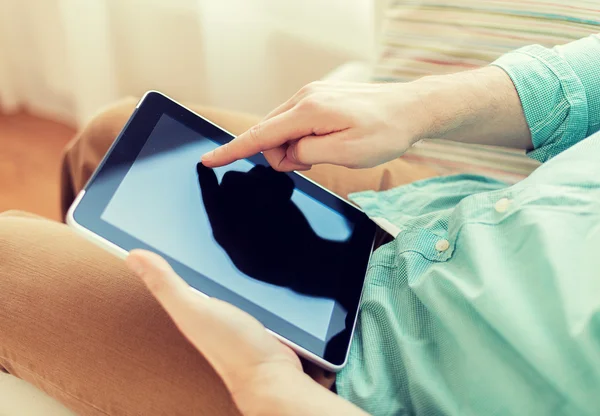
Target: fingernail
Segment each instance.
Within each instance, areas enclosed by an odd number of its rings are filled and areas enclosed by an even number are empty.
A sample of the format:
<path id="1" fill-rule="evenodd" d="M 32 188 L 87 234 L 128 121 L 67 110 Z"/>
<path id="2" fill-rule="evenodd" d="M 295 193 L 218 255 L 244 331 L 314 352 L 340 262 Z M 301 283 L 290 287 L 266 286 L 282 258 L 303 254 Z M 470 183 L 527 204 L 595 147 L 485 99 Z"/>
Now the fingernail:
<path id="1" fill-rule="evenodd" d="M 206 162 L 210 161 L 213 158 L 214 154 L 214 150 L 203 155 L 201 160 L 204 162 L 206 161 Z"/>
<path id="2" fill-rule="evenodd" d="M 133 257 L 130 253 L 126 259 L 126 263 L 127 267 L 137 275 L 141 277 L 142 276 L 144 275 L 145 269 L 143 262 L 138 258 L 134 254 Z"/>

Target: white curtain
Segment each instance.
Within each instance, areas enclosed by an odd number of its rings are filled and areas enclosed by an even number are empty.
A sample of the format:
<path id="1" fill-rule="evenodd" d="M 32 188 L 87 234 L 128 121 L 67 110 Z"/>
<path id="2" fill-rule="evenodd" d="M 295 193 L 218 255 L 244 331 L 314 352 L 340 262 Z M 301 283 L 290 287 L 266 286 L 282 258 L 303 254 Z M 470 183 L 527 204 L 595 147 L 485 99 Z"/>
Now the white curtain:
<path id="1" fill-rule="evenodd" d="M 35 112 L 77 124 L 83 123 L 101 107 L 125 95 L 139 96 L 148 89 L 160 90 L 181 101 L 191 101 L 261 114 L 265 113 L 306 83 L 319 78 L 345 61 L 370 59 L 373 47 L 372 0 L 0 0 L 0 111 L 12 111 L 23 106 Z"/>

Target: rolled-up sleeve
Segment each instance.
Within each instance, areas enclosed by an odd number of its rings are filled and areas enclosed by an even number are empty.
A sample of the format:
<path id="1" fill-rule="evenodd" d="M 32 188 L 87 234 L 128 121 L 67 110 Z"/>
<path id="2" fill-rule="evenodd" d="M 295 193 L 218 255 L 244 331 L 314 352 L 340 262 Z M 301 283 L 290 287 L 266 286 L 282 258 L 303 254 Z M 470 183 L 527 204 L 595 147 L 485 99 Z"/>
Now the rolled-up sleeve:
<path id="1" fill-rule="evenodd" d="M 527 121 L 531 131 L 534 150 L 530 152 L 530 156 L 540 161 L 544 162 L 596 132 L 600 129 L 600 35 L 594 35 L 584 39 L 550 49 L 537 45 L 529 46 L 505 55 L 492 64 L 501 68 L 510 76 L 519 94 Z"/>

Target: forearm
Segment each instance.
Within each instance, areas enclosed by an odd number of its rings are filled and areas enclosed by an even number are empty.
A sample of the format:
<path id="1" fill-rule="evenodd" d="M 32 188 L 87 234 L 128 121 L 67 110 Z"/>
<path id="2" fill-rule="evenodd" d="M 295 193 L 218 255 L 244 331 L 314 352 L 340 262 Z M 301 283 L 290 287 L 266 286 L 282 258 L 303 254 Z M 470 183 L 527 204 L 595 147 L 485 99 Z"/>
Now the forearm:
<path id="1" fill-rule="evenodd" d="M 414 83 L 422 105 L 420 121 L 422 128 L 417 140 L 428 138 L 444 139 L 469 143 L 504 146 L 527 150 L 532 149 L 531 133 L 525 117 L 519 96 L 511 79 L 503 70 L 497 67 L 487 67 L 481 69 L 443 76 L 426 77 Z"/>
<path id="2" fill-rule="evenodd" d="M 600 35 L 594 35 L 577 41 L 550 49 L 537 45 L 528 46 L 503 56 L 489 67 L 453 75 L 424 78 L 411 84 L 420 97 L 422 112 L 417 111 L 421 127 L 417 139 L 438 138 L 473 143 L 499 145 L 531 150 L 536 149 L 529 155 L 543 162 L 600 130 Z"/>

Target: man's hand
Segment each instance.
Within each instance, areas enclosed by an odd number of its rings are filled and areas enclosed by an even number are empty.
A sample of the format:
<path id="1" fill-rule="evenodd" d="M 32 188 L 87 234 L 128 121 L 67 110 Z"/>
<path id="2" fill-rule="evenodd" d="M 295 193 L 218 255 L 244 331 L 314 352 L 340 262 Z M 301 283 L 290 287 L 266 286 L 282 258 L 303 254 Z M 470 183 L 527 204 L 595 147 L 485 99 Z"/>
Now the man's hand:
<path id="1" fill-rule="evenodd" d="M 413 82 L 396 84 L 367 84 L 320 82 L 310 84 L 272 112 L 260 123 L 230 142 L 203 156 L 202 161 L 207 167 L 217 167 L 262 152 L 274 169 L 282 171 L 307 170 L 314 164 L 328 163 L 354 168 L 372 167 L 401 156 L 412 144 L 422 139 L 432 138 L 526 149 L 532 149 L 531 134 L 516 90 L 509 76 L 499 67 L 487 67 L 481 69 L 443 76 L 426 77 Z"/>
<path id="2" fill-rule="evenodd" d="M 202 163 L 209 167 L 218 167 L 255 154 L 262 151 L 273 168 L 280 171 L 307 170 L 314 164 L 329 163 L 355 168 L 372 167 L 400 156 L 416 141 L 420 139 L 421 123 L 417 121 L 425 115 L 419 103 L 418 89 L 409 84 L 371 84 L 316 82 L 306 86 L 289 100 L 269 114 L 262 122 L 229 143 L 203 156 Z"/>
<path id="3" fill-rule="evenodd" d="M 200 295 L 190 289 L 186 282 L 176 275 L 167 262 L 155 254 L 135 249 L 129 255 L 126 262 L 130 269 L 140 277 L 180 330 L 195 347 L 211 364 L 224 382 L 239 410 L 245 415 L 311 415 L 334 414 L 357 415 L 362 413 L 359 409 L 330 392 L 303 373 L 300 361 L 294 353 L 266 331 L 258 321 L 246 313 L 227 303 Z"/>

